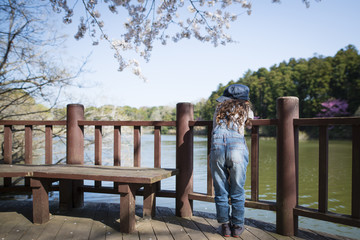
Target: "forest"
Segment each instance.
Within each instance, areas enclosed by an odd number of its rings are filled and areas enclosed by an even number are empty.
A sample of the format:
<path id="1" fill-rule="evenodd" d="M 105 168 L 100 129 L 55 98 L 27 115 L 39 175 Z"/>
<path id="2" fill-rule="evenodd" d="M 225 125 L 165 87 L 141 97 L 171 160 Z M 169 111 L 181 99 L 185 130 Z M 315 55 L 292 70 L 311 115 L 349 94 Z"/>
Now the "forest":
<path id="1" fill-rule="evenodd" d="M 360 54 L 354 45 L 348 45 L 344 49 L 340 49 L 333 57 L 315 56 L 308 59 L 291 59 L 272 66 L 269 69 L 261 68 L 256 71 L 248 70 L 244 75 L 236 81 L 231 81 L 225 85 L 220 84 L 216 90 L 212 92 L 210 96 L 200 109 L 200 113 L 197 113 L 198 119 L 211 120 L 216 104 L 216 99 L 221 95 L 225 88 L 231 84 L 238 83 L 249 86 L 250 90 L 250 98 L 256 118 L 263 119 L 269 119 L 276 118 L 276 98 L 284 96 L 297 96 L 299 100 L 300 118 L 329 117 L 356 116 L 360 116 Z M 351 133 L 347 127 L 335 127 L 330 133 L 330 137 L 349 137 Z M 304 127 L 301 130 L 306 133 L 308 137 L 317 137 L 317 129 Z M 273 136 L 276 134 L 274 129 L 263 130 L 263 134 Z"/>
<path id="2" fill-rule="evenodd" d="M 272 66 L 269 69 L 261 68 L 256 71 L 248 70 L 244 75 L 236 81 L 231 81 L 225 85 L 220 84 L 216 90 L 212 92 L 210 96 L 200 110 L 199 118 L 208 120 L 212 118 L 213 111 L 216 105 L 216 100 L 228 85 L 238 83 L 249 86 L 250 90 L 250 101 L 252 102 L 255 114 L 259 119 L 276 118 L 276 98 L 284 96 L 298 96 L 300 103 L 300 118 L 340 116 L 351 116 L 360 114 L 360 56 L 357 49 L 353 45 L 349 45 L 343 49 L 340 49 L 333 57 L 315 56 L 308 59 L 291 59 Z"/>

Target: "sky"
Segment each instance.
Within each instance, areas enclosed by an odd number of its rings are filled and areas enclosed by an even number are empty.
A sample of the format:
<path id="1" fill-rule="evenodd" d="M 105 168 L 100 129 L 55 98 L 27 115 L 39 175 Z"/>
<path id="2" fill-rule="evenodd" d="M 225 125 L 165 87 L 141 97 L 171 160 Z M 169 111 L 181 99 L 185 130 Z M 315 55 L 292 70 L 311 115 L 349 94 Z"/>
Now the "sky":
<path id="1" fill-rule="evenodd" d="M 248 70 L 256 71 L 262 67 L 268 68 L 283 61 L 287 61 L 291 58 L 310 58 L 315 55 L 334 56 L 337 51 L 352 43 L 360 51 L 360 0 L 323 0 L 319 2 L 312 0 L 309 9 L 299 0 L 282 0 L 280 4 L 274 3 L 270 0 L 252 0 L 252 12 L 250 16 L 246 14 L 239 16 L 237 21 L 232 24 L 228 33 L 238 42 L 216 47 L 208 43 L 201 43 L 195 39 L 183 40 L 177 43 L 168 43 L 167 45 L 155 44 L 149 63 L 141 61 L 142 72 L 147 78 L 147 83 L 132 74 L 131 69 L 120 72 L 112 49 L 102 40 L 98 46 L 92 46 L 89 37 L 79 41 L 72 39 L 77 27 L 76 23 L 69 26 L 61 26 L 60 31 L 68 33 L 69 37 L 59 54 L 63 57 L 65 63 L 75 67 L 87 57 L 86 72 L 78 77 L 77 82 L 81 84 L 81 88 L 67 88 L 62 95 L 64 103 L 80 103 L 86 106 L 100 106 L 109 104 L 119 106 L 127 105 L 132 107 L 173 106 L 180 102 L 188 102 L 195 103 L 203 99 L 207 99 L 217 88 L 219 84 L 226 84 L 232 80 L 237 81 Z M 111 33 L 118 28 L 116 20 L 111 20 L 109 25 L 104 16 L 105 29 Z"/>

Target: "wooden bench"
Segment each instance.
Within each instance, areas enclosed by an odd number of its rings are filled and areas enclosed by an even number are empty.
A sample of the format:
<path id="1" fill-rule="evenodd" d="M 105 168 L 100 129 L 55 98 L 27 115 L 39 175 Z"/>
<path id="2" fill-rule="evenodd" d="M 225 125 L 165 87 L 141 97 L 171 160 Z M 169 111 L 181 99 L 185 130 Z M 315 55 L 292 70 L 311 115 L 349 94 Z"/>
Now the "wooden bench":
<path id="1" fill-rule="evenodd" d="M 68 187 L 67 190 L 69 194 L 64 194 L 68 197 L 65 201 L 72 201 L 72 180 L 83 180 L 110 181 L 116 183 L 118 193 L 120 194 L 120 231 L 126 233 L 132 233 L 135 229 L 135 193 L 139 188 L 144 187 L 143 217 L 151 217 L 155 215 L 155 203 L 156 183 L 164 179 L 177 174 L 178 170 L 174 169 L 152 168 L 123 167 L 111 166 L 66 165 L 14 165 L 2 164 L 0 167 L 0 177 L 29 177 L 33 196 L 33 222 L 40 224 L 47 222 L 50 216 L 49 211 L 49 203 L 48 194 L 51 183 L 55 181 L 60 181 L 60 185 Z"/>

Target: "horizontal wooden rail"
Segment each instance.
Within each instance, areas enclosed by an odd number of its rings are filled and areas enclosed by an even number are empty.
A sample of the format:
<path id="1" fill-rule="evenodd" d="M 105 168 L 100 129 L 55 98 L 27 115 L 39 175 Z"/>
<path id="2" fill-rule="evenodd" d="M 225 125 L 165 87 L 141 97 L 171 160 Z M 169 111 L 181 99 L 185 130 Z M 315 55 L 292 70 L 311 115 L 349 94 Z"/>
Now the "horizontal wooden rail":
<path id="1" fill-rule="evenodd" d="M 176 126 L 176 121 L 92 121 L 80 120 L 82 121 L 78 121 L 79 126 L 87 126 L 85 125 L 92 126 L 154 126 L 152 127 L 159 126 Z"/>
<path id="2" fill-rule="evenodd" d="M 43 120 L 0 120 L 0 125 L 37 125 L 66 125 L 67 123 L 67 121 L 65 120 L 57 121 L 45 120 L 41 121 Z"/>
<path id="3" fill-rule="evenodd" d="M 259 209 L 263 210 L 276 211 L 276 202 L 259 200 L 260 201 L 253 201 L 249 199 L 246 199 L 245 206 L 250 208 Z M 209 202 L 214 202 L 214 196 L 211 196 L 206 194 L 194 192 L 189 194 L 189 199 L 194 200 Z"/>
<path id="4" fill-rule="evenodd" d="M 0 189 L 0 193 L 17 193 L 15 194 L 24 193 L 31 193 L 32 190 L 30 186 L 27 186 L 23 185 L 21 186 L 3 186 L 5 187 L 1 186 Z"/>
<path id="5" fill-rule="evenodd" d="M 114 188 L 115 187 L 104 186 L 98 187 L 90 185 L 85 185 L 79 188 L 85 192 L 99 193 L 112 194 L 119 194 L 118 189 Z M 159 197 L 175 198 L 176 192 L 173 190 L 160 190 L 156 192 L 156 196 Z M 143 189 L 141 189 L 136 191 L 136 195 L 143 196 Z M 1 191 L 1 187 L 0 189 Z"/>
<path id="6" fill-rule="evenodd" d="M 294 119 L 294 125 L 297 126 L 315 126 L 334 125 L 360 125 L 360 117 L 330 117 L 328 118 L 308 118 Z"/>
<path id="7" fill-rule="evenodd" d="M 206 121 L 200 120 L 202 121 L 189 121 L 189 126 L 212 126 L 213 122 L 212 124 L 212 121 Z"/>
<path id="8" fill-rule="evenodd" d="M 256 201 L 246 200 L 245 203 L 245 207 L 257 209 L 272 211 L 276 211 L 277 210 L 277 206 L 276 202 L 266 201 L 262 200 Z"/>
<path id="9" fill-rule="evenodd" d="M 356 219 L 351 217 L 351 216 L 343 214 L 339 214 L 330 212 L 323 213 L 318 211 L 317 210 L 298 206 L 294 210 L 294 215 L 312 218 L 314 219 L 326 221 L 340 224 L 344 224 L 350 226 L 356 227 L 360 227 L 360 219 Z"/>
<path id="10" fill-rule="evenodd" d="M 277 119 L 253 119 L 255 120 L 251 120 L 252 124 L 252 125 L 257 126 L 264 126 L 277 125 L 278 121 Z M 198 120 L 196 121 L 189 121 L 189 126 L 212 126 L 213 122 L 211 121 Z"/>
<path id="11" fill-rule="evenodd" d="M 276 126 L 278 123 L 278 119 L 253 119 L 255 120 L 251 120 L 252 125 L 255 126 Z"/>
<path id="12" fill-rule="evenodd" d="M 12 185 L 14 186 L 4 187 L 0 186 L 0 193 L 17 193 L 15 194 L 24 193 L 30 193 L 31 195 L 32 189 L 30 186 L 22 185 Z M 49 190 L 52 191 L 59 191 L 59 185 L 51 185 Z"/>
<path id="13" fill-rule="evenodd" d="M 194 200 L 209 202 L 214 202 L 214 195 L 210 195 L 202 193 L 193 192 L 189 194 L 189 199 Z"/>

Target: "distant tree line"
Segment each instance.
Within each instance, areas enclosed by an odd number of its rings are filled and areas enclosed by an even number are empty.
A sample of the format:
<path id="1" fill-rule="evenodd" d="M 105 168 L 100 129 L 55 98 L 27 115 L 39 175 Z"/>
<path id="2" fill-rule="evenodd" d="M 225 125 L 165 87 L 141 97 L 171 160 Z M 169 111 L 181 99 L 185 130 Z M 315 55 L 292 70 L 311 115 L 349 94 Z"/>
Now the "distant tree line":
<path id="1" fill-rule="evenodd" d="M 354 115 L 360 105 L 360 56 L 357 49 L 353 45 L 349 45 L 344 49 L 339 50 L 334 57 L 315 56 L 309 59 L 291 59 L 287 62 L 284 61 L 277 65 L 273 65 L 269 70 L 265 68 L 261 68 L 256 71 L 249 70 L 237 81 L 231 81 L 225 85 L 220 84 L 217 90 L 213 91 L 203 107 L 202 106 L 200 115 L 202 120 L 211 120 L 216 104 L 216 100 L 222 93 L 227 86 L 236 83 L 247 85 L 250 89 L 250 100 L 253 104 L 255 115 L 261 119 L 272 118 L 276 118 L 276 98 L 284 96 L 298 96 L 300 103 L 300 118 L 315 117 L 325 109 L 323 103 L 333 100 L 341 100 L 347 103 L 347 108 L 344 115 Z"/>
<path id="2" fill-rule="evenodd" d="M 340 50 L 332 57 L 315 56 L 308 59 L 291 59 L 287 62 L 284 61 L 277 65 L 273 65 L 269 70 L 265 68 L 261 68 L 256 71 L 249 70 L 237 81 L 231 81 L 225 85 L 220 84 L 216 90 L 212 92 L 209 98 L 200 110 L 199 119 L 207 120 L 211 120 L 216 104 L 216 100 L 222 93 L 227 86 L 236 83 L 247 85 L 250 89 L 250 100 L 253 105 L 255 116 L 261 119 L 267 119 L 276 118 L 276 98 L 284 96 L 297 96 L 299 99 L 300 117 L 305 118 L 339 116 L 348 116 L 359 115 L 360 97 L 360 54 L 354 45 L 350 45 Z"/>

